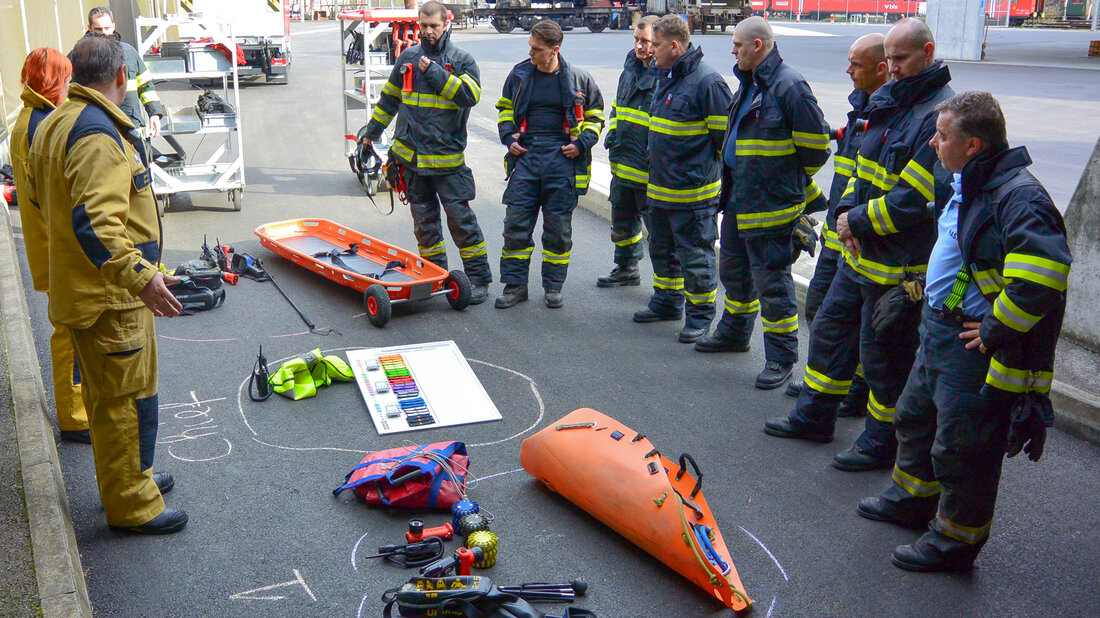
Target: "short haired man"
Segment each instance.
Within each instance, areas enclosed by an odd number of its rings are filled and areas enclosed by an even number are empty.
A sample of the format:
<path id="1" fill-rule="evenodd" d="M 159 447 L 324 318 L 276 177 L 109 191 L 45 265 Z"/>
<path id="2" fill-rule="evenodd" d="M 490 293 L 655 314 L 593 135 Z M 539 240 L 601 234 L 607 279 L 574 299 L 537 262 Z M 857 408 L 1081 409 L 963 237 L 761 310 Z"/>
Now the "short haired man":
<path id="1" fill-rule="evenodd" d="M 652 35 L 657 16 L 651 15 L 640 20 L 634 33 L 634 47 L 627 55 L 617 86 L 616 97 L 613 102 L 605 141 L 612 173 L 610 192 L 612 232 L 611 239 L 615 245 L 614 260 L 616 265 L 609 275 L 599 277 L 596 284 L 600 287 L 635 286 L 641 284 L 637 266 L 643 255 L 643 220 L 646 210 L 646 186 L 649 176 L 648 138 L 649 114 L 656 82 L 651 66 L 653 55 Z"/>
<path id="2" fill-rule="evenodd" d="M 697 351 L 745 351 L 759 310 L 764 332 L 765 366 L 754 382 L 757 389 L 777 389 L 789 379 L 798 355 L 798 310 L 791 267 L 797 256 L 793 236 L 795 224 L 809 202 L 820 199 L 821 191 L 811 178 L 829 158 L 829 130 L 814 94 L 802 75 L 785 63 L 777 50 L 770 25 L 761 17 L 750 17 L 735 26 L 732 52 L 737 60 L 734 72 L 740 83 L 728 121 L 729 126 L 723 149 L 723 215 L 719 274 L 726 290 L 725 309 L 713 336 L 696 342 Z"/>
<path id="3" fill-rule="evenodd" d="M 154 86 L 153 77 L 135 48 L 122 40 L 120 35 L 116 32 L 113 14 L 109 8 L 100 5 L 89 10 L 86 36 L 95 35 L 110 37 L 119 42 L 124 50 L 127 69 L 127 87 L 126 98 L 119 107 L 137 128 L 142 129 L 147 126 L 141 111 L 143 107 L 149 118 L 146 139 L 153 139 L 159 135 L 164 110 Z"/>
<path id="4" fill-rule="evenodd" d="M 838 268 L 838 260 L 843 248 L 836 234 L 836 209 L 850 179 L 855 175 L 857 152 L 862 134 L 870 96 L 886 83 L 888 76 L 884 47 L 884 36 L 880 33 L 872 33 L 860 37 L 850 47 L 848 55 L 849 67 L 845 70 L 852 80 L 854 88 L 847 99 L 852 106 L 846 125 L 836 134 L 837 150 L 833 157 L 834 173 L 828 198 L 829 206 L 820 238 L 822 247 L 806 296 L 804 312 L 808 329 L 812 329 L 813 319 L 821 305 Z M 869 390 L 862 376 L 862 370 L 858 365 L 848 392 L 838 409 L 837 417 L 864 416 Z M 787 386 L 786 394 L 797 398 L 804 382 L 792 380 Z M 858 356 L 858 348 L 845 351 Z"/>
<path id="5" fill-rule="evenodd" d="M 479 101 L 481 92 L 479 69 L 472 55 L 452 44 L 446 6 L 430 0 L 419 8 L 420 44 L 406 49 L 397 58 L 368 124 L 360 132 L 359 140 L 369 144 L 377 141 L 396 115 L 397 120 L 391 152 L 404 166 L 404 179 L 420 256 L 445 269 L 448 264 L 440 211 L 445 211 L 451 236 L 458 247 L 465 271 L 472 285 L 471 304 L 479 304 L 485 301 L 492 278 L 483 234 L 469 202 L 476 196 L 474 178 L 464 159 L 470 110 Z M 412 92 L 403 92 L 405 71 L 412 71 Z"/>
<path id="6" fill-rule="evenodd" d="M 1040 182 L 1026 168 L 1032 163 L 1025 147 L 1009 148 L 1001 106 L 988 92 L 964 92 L 939 104 L 933 144 L 942 167 L 953 174 L 951 198 L 937 202 L 939 235 L 929 260 L 918 355 L 896 409 L 895 424 L 899 443 L 892 484 L 880 496 L 862 499 L 856 510 L 864 517 L 928 530 L 912 544 L 898 546 L 891 558 L 896 567 L 916 571 L 969 570 L 989 536 L 1004 453 L 1013 456 L 1022 448 L 1036 462 L 1042 455 L 1046 427 L 1054 420 L 1048 394 L 1052 382 L 1055 350 L 1064 314 L 1071 258 L 1063 218 Z"/>
<path id="7" fill-rule="evenodd" d="M 48 236 L 49 320 L 68 329 L 82 374 L 82 392 L 89 419 L 97 481 L 107 523 L 114 528 L 145 534 L 165 534 L 179 531 L 187 524 L 187 514 L 180 509 L 166 509 L 162 497 L 175 484 L 170 474 L 151 471 L 158 427 L 157 354 L 154 316 L 174 317 L 183 308 L 165 285 L 178 281 L 158 271 L 160 256 L 159 219 L 151 186 L 150 159 L 145 143 L 128 117 L 118 108 L 127 95 L 125 55 L 119 43 L 109 37 L 83 37 L 72 50 L 73 78 L 68 99 L 39 124 L 29 157 L 29 171 L 44 217 Z"/>
<path id="8" fill-rule="evenodd" d="M 602 94 L 587 71 L 565 62 L 559 53 L 564 34 L 554 21 L 545 20 L 533 25 L 529 39 L 529 59 L 514 66 L 505 81 L 501 98 L 497 103 L 499 137 L 508 150 L 505 161 L 508 184 L 503 196 L 506 207 L 503 248 L 500 269 L 504 292 L 495 302 L 496 308 L 507 309 L 528 298 L 527 283 L 533 248 L 533 233 L 540 211 L 543 217 L 542 252 L 542 280 L 545 304 L 553 309 L 563 306 L 562 289 L 566 278 L 572 246 L 571 218 L 579 196 L 587 192 L 590 179 L 591 150 L 598 142 L 604 122 Z"/>
<path id="9" fill-rule="evenodd" d="M 865 429 L 852 447 L 835 455 L 833 466 L 848 472 L 892 467 L 896 446 L 893 425 L 894 409 L 912 365 L 918 343 L 917 333 L 902 329 L 876 336 L 871 319 L 877 300 L 908 277 L 925 271 L 936 231 L 927 214 L 927 203 L 934 199 L 935 152 L 928 143 L 935 130 L 935 105 L 953 96 L 948 68 L 935 58 L 935 43 L 926 23 L 909 18 L 900 20 L 886 35 L 884 45 L 892 81 L 872 94 L 867 112 L 869 123 L 858 148 L 856 171 L 836 208 L 838 238 L 845 246 L 845 257 L 814 320 L 804 385 L 795 408 L 789 416 L 767 420 L 764 432 L 774 436 L 822 442 L 832 441 L 838 407 L 848 390 L 858 361 L 870 389 Z M 858 347 L 859 355 L 836 353 Z"/>
<path id="10" fill-rule="evenodd" d="M 727 123 L 726 115 L 731 97 L 730 89 L 718 72 L 704 62 L 702 48 L 692 45 L 686 21 L 677 15 L 664 15 L 653 26 L 654 59 L 659 79 L 650 110 L 649 152 L 650 162 L 647 196 L 650 256 L 654 272 L 653 293 L 646 307 L 634 313 L 633 320 L 640 323 L 685 319 L 677 338 L 684 343 L 693 343 L 708 332 L 715 313 L 717 215 L 721 185 L 719 155 Z"/>

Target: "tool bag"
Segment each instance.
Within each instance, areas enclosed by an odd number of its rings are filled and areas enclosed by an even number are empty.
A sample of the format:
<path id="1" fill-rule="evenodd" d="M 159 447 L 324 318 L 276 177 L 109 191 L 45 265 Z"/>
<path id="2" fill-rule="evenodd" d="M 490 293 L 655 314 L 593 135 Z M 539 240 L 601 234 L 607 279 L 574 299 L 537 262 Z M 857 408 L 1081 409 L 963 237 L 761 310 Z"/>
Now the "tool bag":
<path id="1" fill-rule="evenodd" d="M 183 311 L 180 315 L 188 315 L 193 311 L 204 311 L 213 309 L 223 304 L 225 297 L 225 289 L 213 290 L 200 284 L 188 277 L 181 277 L 179 282 L 168 286 L 169 290 L 183 306 Z"/>
<path id="2" fill-rule="evenodd" d="M 405 618 L 452 616 L 468 618 L 545 618 L 545 614 L 517 595 L 504 592 L 486 576 L 456 576 L 439 578 L 414 577 L 401 587 L 388 590 L 381 596 L 386 605 L 383 612 L 383 618 L 391 618 L 393 605 L 397 605 L 398 615 Z M 562 618 L 596 617 L 594 612 L 570 606 Z"/>
<path id="3" fill-rule="evenodd" d="M 447 509 L 464 497 L 469 459 L 463 442 L 438 442 L 431 444 L 396 448 L 370 453 L 345 478 L 344 484 L 334 490 L 333 495 L 339 495 L 343 490 L 352 489 L 367 503 L 394 507 Z"/>
<path id="4" fill-rule="evenodd" d="M 219 290 L 222 286 L 222 270 L 215 264 L 203 259 L 191 260 L 182 263 L 174 270 L 173 275 L 179 277 L 188 277 L 197 284 L 212 290 Z"/>

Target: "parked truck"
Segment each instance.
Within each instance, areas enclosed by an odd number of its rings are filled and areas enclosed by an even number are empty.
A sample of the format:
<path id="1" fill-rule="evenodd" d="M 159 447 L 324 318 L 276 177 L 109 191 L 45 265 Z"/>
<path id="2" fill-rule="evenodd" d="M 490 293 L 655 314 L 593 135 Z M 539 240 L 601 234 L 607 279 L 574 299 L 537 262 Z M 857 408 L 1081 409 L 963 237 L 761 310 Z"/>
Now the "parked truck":
<path id="1" fill-rule="evenodd" d="M 466 15 L 478 18 L 489 18 L 497 32 L 508 33 L 518 27 L 526 30 L 542 19 L 553 19 L 565 30 L 582 26 L 586 27 L 592 32 L 600 32 L 610 26 L 624 28 L 629 26 L 634 15 L 653 14 L 657 15 L 674 14 L 685 15 L 692 30 L 704 33 L 709 29 L 718 28 L 725 31 L 728 26 L 751 14 L 750 0 L 630 0 L 626 1 L 596 0 L 574 0 L 570 2 L 534 2 L 530 0 L 498 0 L 483 7 L 466 10 Z"/>
<path id="2" fill-rule="evenodd" d="M 291 54 L 289 23 L 292 0 L 180 0 L 180 7 L 187 12 L 202 14 L 206 20 L 216 23 L 221 31 L 231 33 L 239 48 L 245 63 L 238 66 L 239 76 L 264 76 L 268 83 L 287 83 Z M 184 37 L 203 37 L 202 31 L 188 32 L 182 26 L 180 35 Z"/>

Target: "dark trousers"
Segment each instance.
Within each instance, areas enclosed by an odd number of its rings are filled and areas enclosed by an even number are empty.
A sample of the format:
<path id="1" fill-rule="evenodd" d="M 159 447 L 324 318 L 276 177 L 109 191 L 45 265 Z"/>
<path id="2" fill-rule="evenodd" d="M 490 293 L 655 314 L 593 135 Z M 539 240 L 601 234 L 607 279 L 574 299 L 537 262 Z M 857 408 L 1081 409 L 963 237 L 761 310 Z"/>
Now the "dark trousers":
<path id="1" fill-rule="evenodd" d="M 572 244 L 571 216 L 577 205 L 574 162 L 561 153 L 562 142 L 558 140 L 535 141 L 528 145 L 528 152 L 517 159 L 503 197 L 506 208 L 504 224 L 504 245 L 500 266 L 502 283 L 513 285 L 527 285 L 530 263 L 534 248 L 533 235 L 540 211 L 543 217 L 542 251 L 542 283 L 545 290 L 561 290 L 566 279 Z"/>
<path id="2" fill-rule="evenodd" d="M 815 268 L 814 274 L 808 286 L 805 302 L 804 312 L 807 332 L 811 330 L 813 321 L 838 270 L 839 260 L 842 260 L 840 251 L 826 245 L 827 229 L 822 231 L 821 240 L 821 250 Z M 868 396 L 868 388 L 858 363 L 845 401 L 847 406 L 855 406 L 861 409 L 866 407 Z M 858 355 L 858 346 L 852 348 L 851 353 Z"/>
<path id="3" fill-rule="evenodd" d="M 870 388 L 865 429 L 855 442 L 859 448 L 877 458 L 892 458 L 897 445 L 893 426 L 895 405 L 911 369 L 919 339 L 915 331 L 890 340 L 876 340 L 871 322 L 875 303 L 890 287 L 879 285 L 861 285 L 854 280 L 854 274 L 846 263 L 842 263 L 814 320 L 811 329 L 809 354 L 803 388 L 790 418 L 792 425 L 817 431 L 832 431 L 835 426 L 837 408 L 849 389 L 857 363 L 861 360 L 865 379 Z M 852 354 L 851 349 L 858 349 L 858 354 Z"/>
<path id="4" fill-rule="evenodd" d="M 725 309 L 714 334 L 720 338 L 743 343 L 747 342 L 752 333 L 757 312 L 761 314 L 766 360 L 787 364 L 795 363 L 798 357 L 797 340 L 798 322 L 795 289 L 790 267 L 796 257 L 790 233 L 779 236 L 744 237 L 737 228 L 736 216 L 730 209 L 722 220 L 719 272 L 725 291 Z"/>
<path id="5" fill-rule="evenodd" d="M 648 304 L 650 310 L 663 315 L 680 314 L 687 300 L 685 328 L 709 327 L 715 315 L 715 302 L 717 285 L 715 243 L 717 239 L 716 206 L 697 210 L 678 210 L 651 206 L 648 211 L 649 247 L 654 274 L 654 292 Z"/>
<path id="6" fill-rule="evenodd" d="M 987 538 L 994 512 L 1010 417 L 1010 396 L 991 389 L 985 394 L 981 392 L 990 363 L 988 356 L 965 348 L 965 341 L 959 339 L 960 325 L 952 320 L 937 317 L 926 305 L 920 328 L 921 347 L 897 407 L 894 424 L 899 441 L 892 485 L 880 496 L 907 513 L 930 513 L 939 508 L 931 527 L 933 534 L 927 537 L 939 550 L 972 561 Z"/>
<path id="7" fill-rule="evenodd" d="M 405 168 L 406 195 L 409 201 L 419 253 L 424 258 L 445 269 L 448 263 L 445 244 L 442 231 L 441 210 L 446 213 L 448 227 L 452 239 L 458 247 L 464 270 L 473 285 L 486 285 L 493 282 L 483 235 L 470 204 L 476 193 L 473 176 L 470 169 L 464 166 L 454 173 L 443 175 L 422 175 Z"/>
<path id="8" fill-rule="evenodd" d="M 626 268 L 635 267 L 644 255 L 643 246 L 643 221 L 647 208 L 646 188 L 631 185 L 614 176 L 611 183 L 609 199 L 611 204 L 611 240 L 615 243 L 614 261 L 618 266 Z"/>

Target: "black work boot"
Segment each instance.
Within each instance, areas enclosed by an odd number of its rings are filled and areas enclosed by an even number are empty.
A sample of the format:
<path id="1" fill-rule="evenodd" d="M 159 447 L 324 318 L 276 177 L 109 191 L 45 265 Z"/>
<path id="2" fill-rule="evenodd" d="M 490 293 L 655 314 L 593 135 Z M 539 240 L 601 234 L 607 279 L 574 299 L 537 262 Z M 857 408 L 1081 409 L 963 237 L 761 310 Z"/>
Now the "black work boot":
<path id="1" fill-rule="evenodd" d="M 790 377 L 792 373 L 793 364 L 786 364 L 775 361 L 766 361 L 764 370 L 757 377 L 755 381 L 755 387 L 764 390 L 769 390 L 777 388 L 783 385 Z"/>
<path id="2" fill-rule="evenodd" d="M 544 301 L 547 307 L 552 308 L 558 308 L 562 307 L 564 302 L 563 295 L 561 290 L 545 290 L 544 297 Z"/>
<path id="3" fill-rule="evenodd" d="M 174 478 L 169 472 L 155 472 L 153 475 L 153 479 L 159 490 L 162 495 L 171 492 L 174 486 Z"/>
<path id="4" fill-rule="evenodd" d="M 171 534 L 182 530 L 188 522 L 188 515 L 184 510 L 175 508 L 166 508 L 162 513 L 150 521 L 138 526 L 110 526 L 111 529 L 147 535 L 156 535 Z"/>
<path id="5" fill-rule="evenodd" d="M 842 418 L 855 417 L 861 417 L 865 416 L 867 403 L 865 398 L 860 398 L 862 402 L 857 401 L 850 395 L 843 400 L 838 408 L 837 416 Z"/>
<path id="6" fill-rule="evenodd" d="M 695 343 L 706 335 L 709 330 L 709 325 L 705 325 L 697 327 L 685 325 L 678 334 L 678 340 L 682 343 Z"/>
<path id="7" fill-rule="evenodd" d="M 597 281 L 597 287 L 606 288 L 626 286 L 636 286 L 640 285 L 640 275 L 637 266 L 630 266 L 616 265 L 609 275 L 600 276 Z"/>
<path id="8" fill-rule="evenodd" d="M 858 515 L 871 520 L 892 523 L 908 528 L 918 530 L 927 530 L 929 522 L 935 516 L 937 503 L 934 499 L 929 502 L 929 508 L 921 512 L 908 512 L 913 509 L 902 509 L 894 503 L 877 496 L 863 498 L 858 504 L 856 508 Z"/>
<path id="9" fill-rule="evenodd" d="M 507 284 L 504 289 L 503 293 L 495 301 L 495 308 L 505 309 L 512 307 L 520 302 L 528 300 L 528 289 L 526 285 Z"/>
<path id="10" fill-rule="evenodd" d="M 788 417 L 778 417 L 766 421 L 764 432 L 769 435 L 777 437 L 792 439 L 797 439 L 822 443 L 830 443 L 833 439 L 833 432 L 818 431 L 805 429 L 792 425 Z"/>
<path id="11" fill-rule="evenodd" d="M 922 572 L 970 571 L 973 567 L 973 563 L 985 541 L 972 545 L 955 541 L 931 529 L 911 544 L 898 546 L 891 555 L 891 561 L 897 567 L 904 570 Z"/>
<path id="12" fill-rule="evenodd" d="M 681 319 L 681 315 L 679 312 L 673 313 L 657 313 L 647 307 L 638 311 L 633 314 L 633 321 L 640 323 L 649 323 L 661 321 L 675 321 Z"/>
<path id="13" fill-rule="evenodd" d="M 791 380 L 786 386 L 784 394 L 790 397 L 797 398 L 800 396 L 803 386 L 803 382 Z"/>
<path id="14" fill-rule="evenodd" d="M 488 285 L 482 284 L 472 285 L 470 300 L 470 305 L 476 305 L 484 303 L 487 299 L 488 293 Z"/>
<path id="15" fill-rule="evenodd" d="M 853 444 L 850 448 L 835 454 L 832 464 L 835 468 L 845 471 L 867 471 L 892 467 L 894 463 L 894 458 L 893 454 L 883 457 L 864 450 Z"/>
<path id="16" fill-rule="evenodd" d="M 700 338 L 696 341 L 694 347 L 695 351 L 707 353 L 716 353 L 729 352 L 742 353 L 747 352 L 751 349 L 748 343 L 741 343 L 722 337 L 717 334 Z"/>

